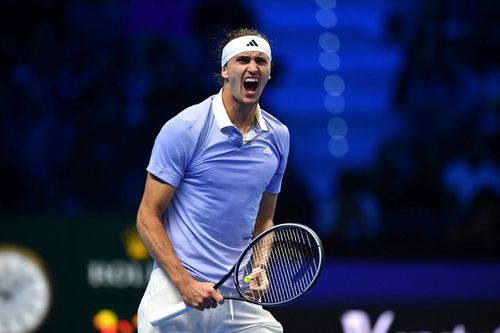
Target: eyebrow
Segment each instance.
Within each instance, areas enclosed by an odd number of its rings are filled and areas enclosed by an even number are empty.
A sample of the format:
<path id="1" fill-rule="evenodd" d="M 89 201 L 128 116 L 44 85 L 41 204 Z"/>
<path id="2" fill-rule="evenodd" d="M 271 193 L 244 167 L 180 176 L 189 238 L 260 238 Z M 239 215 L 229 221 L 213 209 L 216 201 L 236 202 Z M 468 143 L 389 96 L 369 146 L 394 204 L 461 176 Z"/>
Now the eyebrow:
<path id="1" fill-rule="evenodd" d="M 241 60 L 247 61 L 251 61 L 249 60 L 253 57 L 249 56 L 241 55 L 239 56 L 237 56 L 236 59 L 238 61 L 243 61 Z M 254 58 L 256 62 L 259 61 L 263 61 L 267 62 L 269 60 L 266 57 L 262 56 L 255 56 Z"/>

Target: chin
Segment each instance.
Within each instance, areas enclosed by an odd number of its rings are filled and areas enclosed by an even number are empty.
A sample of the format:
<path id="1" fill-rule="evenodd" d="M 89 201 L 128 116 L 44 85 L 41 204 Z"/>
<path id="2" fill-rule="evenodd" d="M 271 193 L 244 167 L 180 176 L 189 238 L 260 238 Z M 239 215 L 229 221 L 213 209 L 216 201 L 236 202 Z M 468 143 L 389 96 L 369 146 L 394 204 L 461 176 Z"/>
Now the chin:
<path id="1" fill-rule="evenodd" d="M 242 95 L 242 99 L 245 100 L 249 101 L 253 101 L 254 103 L 259 101 L 261 94 L 261 92 L 255 91 L 255 92 L 250 94 L 250 96 L 248 96 L 248 94 L 244 92 Z"/>
<path id="2" fill-rule="evenodd" d="M 259 98 L 257 97 L 253 98 L 243 97 L 241 101 L 242 104 L 253 105 L 258 103 L 259 102 Z"/>

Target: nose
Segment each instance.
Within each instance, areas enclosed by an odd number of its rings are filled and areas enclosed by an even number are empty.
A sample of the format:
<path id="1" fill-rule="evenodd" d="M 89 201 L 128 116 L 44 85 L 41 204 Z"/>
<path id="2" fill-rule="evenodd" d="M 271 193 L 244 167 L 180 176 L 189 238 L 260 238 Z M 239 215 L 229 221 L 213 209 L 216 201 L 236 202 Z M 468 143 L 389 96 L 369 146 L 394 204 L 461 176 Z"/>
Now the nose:
<path id="1" fill-rule="evenodd" d="M 247 69 L 249 73 L 253 74 L 258 72 L 259 70 L 257 63 L 256 64 L 255 60 L 253 60 L 249 62 L 248 67 Z"/>

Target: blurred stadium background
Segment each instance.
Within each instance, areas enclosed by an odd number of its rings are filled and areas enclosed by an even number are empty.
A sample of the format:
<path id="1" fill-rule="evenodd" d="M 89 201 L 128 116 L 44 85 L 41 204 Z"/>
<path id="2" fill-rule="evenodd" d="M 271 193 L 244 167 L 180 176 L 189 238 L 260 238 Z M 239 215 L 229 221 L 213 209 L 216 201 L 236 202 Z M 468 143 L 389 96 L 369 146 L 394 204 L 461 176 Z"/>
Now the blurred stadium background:
<path id="1" fill-rule="evenodd" d="M 134 229 L 135 215 L 143 188 L 146 167 L 154 138 L 165 121 L 186 107 L 218 91 L 213 75 L 219 68 L 215 45 L 224 28 L 254 27 L 267 34 L 273 47 L 274 69 L 260 105 L 287 124 L 293 137 L 290 158 L 276 217 L 277 222 L 300 222 L 315 228 L 323 239 L 328 260 L 326 269 L 315 289 L 297 304 L 273 310 L 288 332 L 347 332 L 351 333 L 418 332 L 500 332 L 500 98 L 499 2 L 490 0 L 375 0 L 165 1 L 45 0 L 27 1 L 3 0 L 0 5 L 0 180 L 0 244 L 31 249 L 45 265 L 51 284 L 52 303 L 47 317 L 37 332 L 135 332 L 135 313 L 152 265 Z M 16 325 L 28 320 L 30 306 L 20 315 L 6 316 L 13 281 L 29 274 L 1 262 L 5 256 L 0 255 L 0 311 L 4 311 L 0 332 L 15 332 Z"/>

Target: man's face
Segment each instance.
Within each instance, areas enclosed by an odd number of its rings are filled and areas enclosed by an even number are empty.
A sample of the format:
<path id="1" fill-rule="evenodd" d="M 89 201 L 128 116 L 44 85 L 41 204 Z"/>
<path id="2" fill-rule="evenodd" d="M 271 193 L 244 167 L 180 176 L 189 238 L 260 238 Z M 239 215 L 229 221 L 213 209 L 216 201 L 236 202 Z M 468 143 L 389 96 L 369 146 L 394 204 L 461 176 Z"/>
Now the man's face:
<path id="1" fill-rule="evenodd" d="M 229 60 L 227 64 L 221 69 L 221 75 L 224 80 L 224 86 L 229 88 L 234 99 L 241 104 L 254 104 L 258 102 L 264 88 L 270 78 L 270 63 L 269 59 L 265 53 L 254 51 L 246 51 L 238 54 Z"/>

